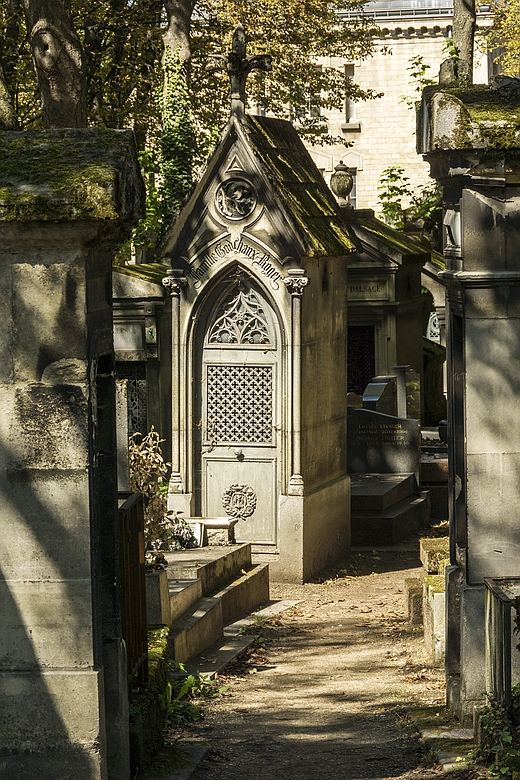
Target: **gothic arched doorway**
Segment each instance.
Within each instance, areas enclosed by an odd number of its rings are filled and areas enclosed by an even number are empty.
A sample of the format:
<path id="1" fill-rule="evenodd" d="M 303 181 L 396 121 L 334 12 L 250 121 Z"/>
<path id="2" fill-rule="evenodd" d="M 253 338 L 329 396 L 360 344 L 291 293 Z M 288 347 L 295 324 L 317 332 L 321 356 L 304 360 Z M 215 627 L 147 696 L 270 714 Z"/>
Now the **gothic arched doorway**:
<path id="1" fill-rule="evenodd" d="M 195 456 L 198 509 L 203 517 L 232 516 L 239 519 L 234 532 L 238 541 L 250 541 L 274 550 L 277 543 L 277 499 L 279 494 L 281 431 L 281 346 L 277 320 L 270 304 L 250 279 L 240 274 L 219 284 L 209 315 L 204 322 L 198 348 L 199 354 L 197 383 L 199 431 L 195 438 Z"/>

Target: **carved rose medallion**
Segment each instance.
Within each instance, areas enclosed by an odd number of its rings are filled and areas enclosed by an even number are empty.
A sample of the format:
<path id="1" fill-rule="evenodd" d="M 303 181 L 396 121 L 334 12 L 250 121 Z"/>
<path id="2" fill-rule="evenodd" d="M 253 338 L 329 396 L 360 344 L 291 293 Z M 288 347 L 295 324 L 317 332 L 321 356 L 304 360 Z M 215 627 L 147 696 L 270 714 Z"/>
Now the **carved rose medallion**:
<path id="1" fill-rule="evenodd" d="M 252 515 L 256 508 L 257 497 L 255 491 L 248 485 L 233 484 L 227 487 L 222 494 L 222 503 L 225 511 L 228 516 L 244 519 Z"/>
<path id="2" fill-rule="evenodd" d="M 239 177 L 226 180 L 218 187 L 215 197 L 215 204 L 218 211 L 222 216 L 232 220 L 240 220 L 245 218 L 251 214 L 256 205 L 256 195 L 252 186 L 249 182 Z"/>

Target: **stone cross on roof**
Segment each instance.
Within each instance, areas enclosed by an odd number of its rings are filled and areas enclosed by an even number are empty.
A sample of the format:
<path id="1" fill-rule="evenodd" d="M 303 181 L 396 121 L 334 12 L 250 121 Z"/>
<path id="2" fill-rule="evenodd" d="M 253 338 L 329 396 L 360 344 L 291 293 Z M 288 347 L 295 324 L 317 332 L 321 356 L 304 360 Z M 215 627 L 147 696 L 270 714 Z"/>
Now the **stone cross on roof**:
<path id="1" fill-rule="evenodd" d="M 230 78 L 231 96 L 231 114 L 241 119 L 245 117 L 246 95 L 245 89 L 247 77 L 252 69 L 257 69 L 265 71 L 270 71 L 272 67 L 272 60 L 270 55 L 262 55 L 246 56 L 246 36 L 244 26 L 239 23 L 234 31 L 232 41 L 232 48 L 228 55 L 215 55 L 211 58 L 214 62 L 213 67 L 224 68 Z"/>

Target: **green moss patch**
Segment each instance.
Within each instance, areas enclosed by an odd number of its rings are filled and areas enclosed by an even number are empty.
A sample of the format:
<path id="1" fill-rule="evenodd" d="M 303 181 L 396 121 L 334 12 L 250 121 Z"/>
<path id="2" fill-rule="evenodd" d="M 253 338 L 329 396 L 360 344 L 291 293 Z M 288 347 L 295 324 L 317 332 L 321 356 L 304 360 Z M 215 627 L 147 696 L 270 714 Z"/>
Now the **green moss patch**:
<path id="1" fill-rule="evenodd" d="M 121 177 L 131 142 L 129 131 L 94 129 L 11 132 L 0 133 L 0 219 L 4 221 L 34 221 L 57 222 L 81 219 L 113 220 L 119 217 L 119 192 Z"/>
<path id="2" fill-rule="evenodd" d="M 157 283 L 162 284 L 162 279 L 167 275 L 168 267 L 160 263 L 150 263 L 146 264 L 138 264 L 130 266 L 118 266 L 114 268 L 115 272 Z"/>

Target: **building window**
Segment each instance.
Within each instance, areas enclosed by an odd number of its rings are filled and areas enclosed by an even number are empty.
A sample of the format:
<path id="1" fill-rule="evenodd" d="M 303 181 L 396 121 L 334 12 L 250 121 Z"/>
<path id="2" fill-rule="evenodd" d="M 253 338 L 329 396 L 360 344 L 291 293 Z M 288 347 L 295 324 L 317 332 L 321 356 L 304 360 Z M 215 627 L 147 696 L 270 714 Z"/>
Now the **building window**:
<path id="1" fill-rule="evenodd" d="M 358 209 L 357 185 L 357 168 L 348 168 L 353 180 L 353 184 L 352 189 L 349 195 L 349 203 L 354 209 Z"/>
<path id="2" fill-rule="evenodd" d="M 348 123 L 356 119 L 356 102 L 347 96 L 345 100 L 345 122 Z M 348 63 L 345 67 L 345 81 L 348 87 L 348 82 L 353 82 L 354 78 L 354 65 Z"/>

